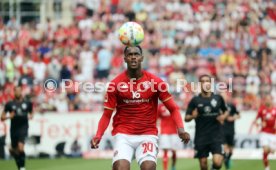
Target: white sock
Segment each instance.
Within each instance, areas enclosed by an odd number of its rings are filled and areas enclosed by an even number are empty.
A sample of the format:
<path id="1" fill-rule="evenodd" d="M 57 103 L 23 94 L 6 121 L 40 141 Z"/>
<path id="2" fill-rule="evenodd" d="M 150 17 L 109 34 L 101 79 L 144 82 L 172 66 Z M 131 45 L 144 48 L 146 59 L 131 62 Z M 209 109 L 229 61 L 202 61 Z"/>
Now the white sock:
<path id="1" fill-rule="evenodd" d="M 26 170 L 25 167 L 21 167 L 20 170 Z"/>
<path id="2" fill-rule="evenodd" d="M 264 168 L 266 169 L 264 170 L 270 170 L 270 167 L 268 166 Z"/>

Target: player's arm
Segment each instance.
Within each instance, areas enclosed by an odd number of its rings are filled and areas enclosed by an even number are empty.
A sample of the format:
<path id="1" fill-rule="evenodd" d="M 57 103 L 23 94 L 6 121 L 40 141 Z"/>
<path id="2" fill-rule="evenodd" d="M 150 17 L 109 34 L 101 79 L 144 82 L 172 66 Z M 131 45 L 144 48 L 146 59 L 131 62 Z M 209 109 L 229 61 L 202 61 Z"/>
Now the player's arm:
<path id="1" fill-rule="evenodd" d="M 183 143 L 188 143 L 190 139 L 190 135 L 186 132 L 185 131 L 184 127 L 184 123 L 183 123 L 179 108 L 175 102 L 172 97 L 170 98 L 165 101 L 163 101 L 164 104 L 169 111 L 177 127 L 179 137 L 185 142 Z"/>
<path id="2" fill-rule="evenodd" d="M 261 109 L 259 109 L 256 117 L 253 121 L 251 125 L 250 124 L 249 133 L 250 135 L 254 127 L 258 128 L 259 126 L 258 120 L 261 119 Z"/>
<path id="3" fill-rule="evenodd" d="M 28 111 L 29 115 L 28 113 L 28 119 L 33 119 L 34 114 L 33 109 L 33 105 L 30 101 L 28 105 L 28 109 L 29 113 Z"/>
<path id="4" fill-rule="evenodd" d="M 109 125 L 112 114 L 117 104 L 116 94 L 116 90 L 115 85 L 112 81 L 109 85 L 108 90 L 105 96 L 104 107 L 104 111 L 98 125 L 98 128 L 96 134 L 91 141 L 91 148 L 94 149 L 98 148 L 98 146 L 104 133 L 108 126 Z"/>
<path id="5" fill-rule="evenodd" d="M 184 128 L 184 124 L 181 116 L 179 107 L 177 105 L 173 99 L 171 95 L 168 91 L 168 86 L 160 79 L 158 79 L 157 82 L 162 84 L 158 84 L 158 96 L 165 106 L 169 111 L 171 115 L 171 116 L 175 123 L 177 127 L 179 137 L 181 138 L 184 143 L 188 143 L 190 141 L 190 137 L 189 133 L 185 132 Z"/>
<path id="6" fill-rule="evenodd" d="M 225 102 L 222 96 L 220 96 L 221 104 L 220 111 L 221 109 L 221 114 L 217 116 L 217 120 L 222 124 L 223 124 L 225 119 L 229 116 L 228 110 Z"/>
<path id="7" fill-rule="evenodd" d="M 196 109 L 195 98 L 194 98 L 189 102 L 188 107 L 186 111 L 185 118 L 186 123 L 187 122 L 191 122 L 190 121 L 197 118 L 198 114 L 198 110 Z"/>
<path id="8" fill-rule="evenodd" d="M 102 116 L 100 120 L 98 125 L 98 129 L 96 135 L 91 141 L 91 148 L 94 149 L 98 148 L 98 146 L 104 133 L 108 126 L 110 122 L 110 120 L 112 116 L 113 110 L 108 108 L 105 108 Z"/>
<path id="9" fill-rule="evenodd" d="M 240 113 L 239 112 L 233 104 L 232 108 L 234 113 L 234 115 L 230 115 L 227 117 L 227 121 L 232 122 L 233 122 L 240 118 Z"/>
<path id="10" fill-rule="evenodd" d="M 4 121 L 8 119 L 12 119 L 15 115 L 14 111 L 13 113 L 10 107 L 10 105 L 8 102 L 5 106 L 4 110 L 1 115 L 1 121 Z M 8 113 L 10 114 L 7 114 Z"/>

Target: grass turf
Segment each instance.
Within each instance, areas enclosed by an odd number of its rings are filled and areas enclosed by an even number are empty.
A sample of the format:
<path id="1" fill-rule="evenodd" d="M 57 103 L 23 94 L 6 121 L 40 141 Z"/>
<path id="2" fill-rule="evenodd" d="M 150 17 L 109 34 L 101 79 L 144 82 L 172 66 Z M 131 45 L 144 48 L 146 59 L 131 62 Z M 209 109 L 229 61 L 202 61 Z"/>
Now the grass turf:
<path id="1" fill-rule="evenodd" d="M 35 159 L 27 160 L 26 165 L 26 170 L 111 170 L 111 160 L 107 159 L 86 160 L 82 159 L 67 159 Z M 262 160 L 233 160 L 233 166 L 232 170 L 264 170 Z M 178 159 L 176 170 L 199 170 L 198 161 L 193 159 Z M 0 160 L 0 170 L 16 170 L 15 161 L 11 160 L 6 161 Z M 271 170 L 276 170 L 276 160 L 270 160 Z M 134 160 L 132 164 L 131 170 L 139 170 L 137 164 Z M 162 161 L 158 159 L 158 165 L 157 170 L 162 170 Z M 224 167 L 221 169 L 224 170 Z"/>

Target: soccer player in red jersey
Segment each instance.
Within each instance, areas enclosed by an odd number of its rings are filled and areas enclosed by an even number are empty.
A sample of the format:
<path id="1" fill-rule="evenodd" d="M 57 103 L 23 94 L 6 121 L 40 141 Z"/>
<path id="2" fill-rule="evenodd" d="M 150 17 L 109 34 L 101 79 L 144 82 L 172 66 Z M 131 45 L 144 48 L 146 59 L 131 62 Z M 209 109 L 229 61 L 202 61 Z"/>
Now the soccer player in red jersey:
<path id="1" fill-rule="evenodd" d="M 113 111 L 116 110 L 115 116 L 113 118 L 113 126 L 112 135 L 115 136 L 115 141 L 113 161 L 113 170 L 129 170 L 131 161 L 134 156 L 140 166 L 141 170 L 155 170 L 158 150 L 157 144 L 158 136 L 157 138 L 158 131 L 156 126 L 158 101 L 159 98 L 169 110 L 177 127 L 179 137 L 187 144 L 190 139 L 190 135 L 185 130 L 178 106 L 177 106 L 167 88 L 166 83 L 159 78 L 141 68 L 141 64 L 143 60 L 142 50 L 140 46 L 136 46 L 134 47 L 126 47 L 124 51 L 124 60 L 127 65 L 127 70 L 119 75 L 110 82 L 105 98 L 104 107 L 104 111 L 98 125 L 98 129 L 96 135 L 91 141 L 91 148 L 93 149 L 98 148 L 100 140 L 109 124 Z"/>
<path id="2" fill-rule="evenodd" d="M 164 153 L 163 158 L 163 170 L 168 170 L 168 151 L 171 150 L 172 152 L 172 165 L 171 170 L 175 170 L 176 160 L 177 160 L 176 151 L 177 149 L 181 149 L 182 148 L 182 144 L 180 139 L 178 138 L 177 131 L 177 127 L 176 127 L 173 119 L 170 113 L 167 109 L 164 104 L 160 104 L 158 107 L 158 113 L 160 121 L 160 136 L 159 145 L 162 150 L 163 148 Z"/>
<path id="3" fill-rule="evenodd" d="M 272 101 L 273 103 L 272 97 L 271 95 L 267 95 L 266 97 L 265 95 L 265 101 L 264 105 L 261 106 L 259 110 L 256 118 L 252 124 L 258 127 L 259 126 L 258 121 L 260 118 L 261 122 L 261 132 L 260 139 L 261 145 L 263 148 L 263 161 L 265 169 L 266 170 L 270 170 L 268 158 L 269 153 L 273 153 L 276 149 L 276 108 L 274 107 Z"/>

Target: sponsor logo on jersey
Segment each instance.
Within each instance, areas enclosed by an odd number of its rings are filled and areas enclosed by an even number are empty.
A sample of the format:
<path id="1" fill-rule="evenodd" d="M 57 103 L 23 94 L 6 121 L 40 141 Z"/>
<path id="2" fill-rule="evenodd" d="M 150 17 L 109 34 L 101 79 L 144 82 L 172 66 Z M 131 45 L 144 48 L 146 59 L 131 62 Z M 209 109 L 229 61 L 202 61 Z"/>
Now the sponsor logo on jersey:
<path id="1" fill-rule="evenodd" d="M 203 107 L 203 106 L 202 102 L 201 104 L 198 104 L 198 107 Z"/>

